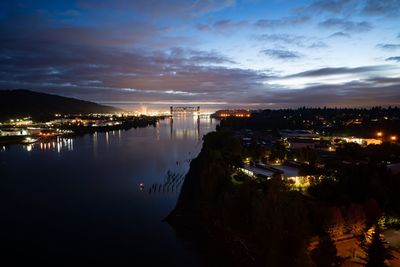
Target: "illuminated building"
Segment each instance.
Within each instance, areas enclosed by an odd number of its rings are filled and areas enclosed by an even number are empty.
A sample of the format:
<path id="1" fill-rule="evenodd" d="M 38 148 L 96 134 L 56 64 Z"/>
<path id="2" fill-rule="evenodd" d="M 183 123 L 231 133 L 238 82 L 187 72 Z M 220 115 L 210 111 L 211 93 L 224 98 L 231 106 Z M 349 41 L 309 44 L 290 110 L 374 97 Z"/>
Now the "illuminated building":
<path id="1" fill-rule="evenodd" d="M 250 112 L 246 110 L 241 109 L 239 110 L 219 110 L 215 112 L 211 117 L 218 118 L 235 117 L 244 118 L 252 116 Z"/>
<path id="2" fill-rule="evenodd" d="M 320 135 L 317 133 L 310 130 L 281 130 L 280 133 L 282 137 L 282 140 L 288 144 L 289 148 L 294 149 L 299 149 L 306 148 L 315 149 L 316 145 L 316 143 L 318 143 L 320 139 Z"/>
<path id="3" fill-rule="evenodd" d="M 310 130 L 281 130 L 280 133 L 283 139 L 288 138 L 292 138 L 310 140 L 320 140 L 320 135 L 317 133 Z"/>
<path id="4" fill-rule="evenodd" d="M 28 135 L 28 133 L 25 129 L 21 129 L 15 128 L 17 129 L 4 129 L 0 130 L 0 136 L 24 136 Z"/>
<path id="5" fill-rule="evenodd" d="M 378 145 L 382 144 L 383 141 L 381 139 L 365 138 L 347 137 L 333 137 L 332 140 L 339 140 L 343 141 L 347 143 L 356 143 L 363 146 L 374 145 Z"/>

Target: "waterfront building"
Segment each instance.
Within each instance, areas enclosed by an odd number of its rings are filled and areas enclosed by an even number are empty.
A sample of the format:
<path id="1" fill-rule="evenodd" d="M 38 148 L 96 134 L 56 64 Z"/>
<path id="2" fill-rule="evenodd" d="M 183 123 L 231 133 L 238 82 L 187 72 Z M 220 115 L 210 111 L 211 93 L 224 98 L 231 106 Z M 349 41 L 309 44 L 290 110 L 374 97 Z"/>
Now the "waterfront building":
<path id="1" fill-rule="evenodd" d="M 16 128 L 14 129 L 1 129 L 0 132 L 0 136 L 25 136 L 29 134 L 27 130 L 23 129 L 20 129 Z"/>
<path id="2" fill-rule="evenodd" d="M 252 114 L 248 111 L 243 109 L 238 109 L 240 110 L 219 110 L 212 114 L 212 117 L 217 118 L 235 117 L 243 117 L 243 118 L 252 116 L 250 115 Z"/>

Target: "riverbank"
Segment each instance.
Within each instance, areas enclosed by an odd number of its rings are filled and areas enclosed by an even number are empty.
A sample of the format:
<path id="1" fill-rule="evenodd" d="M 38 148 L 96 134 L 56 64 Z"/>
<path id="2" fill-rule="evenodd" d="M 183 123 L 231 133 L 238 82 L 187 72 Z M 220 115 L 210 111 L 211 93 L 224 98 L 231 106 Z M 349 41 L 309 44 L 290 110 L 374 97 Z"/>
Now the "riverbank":
<path id="1" fill-rule="evenodd" d="M 45 140 L 52 140 L 58 137 L 67 138 L 72 138 L 83 135 L 87 134 L 91 134 L 97 132 L 103 132 L 123 130 L 128 130 L 134 128 L 141 128 L 149 126 L 155 127 L 157 122 L 161 119 L 164 119 L 164 117 L 152 117 L 143 116 L 139 117 L 134 117 L 129 119 L 121 120 L 119 124 L 99 126 L 87 125 L 75 125 L 65 124 L 61 125 L 56 128 L 46 128 L 39 132 L 35 134 L 26 135 L 8 136 L 0 136 L 0 145 L 5 146 L 13 145 L 18 144 L 24 144 L 37 142 Z M 22 127 L 17 129 L 23 129 Z"/>
<path id="2" fill-rule="evenodd" d="M 169 214 L 165 220 L 181 235 L 195 241 L 202 250 L 212 258 L 213 266 L 221 265 L 221 261 L 232 266 L 258 266 L 254 256 L 257 252 L 253 250 L 255 247 L 250 245 L 249 238 L 236 231 L 228 221 L 233 218 L 225 212 L 229 205 L 226 198 L 231 191 L 230 180 L 232 164 L 240 162 L 240 145 L 237 141 L 230 133 L 218 132 L 213 132 L 205 135 L 202 149 L 197 158 L 192 160 L 189 171 L 187 174 L 179 197 L 175 209 Z"/>

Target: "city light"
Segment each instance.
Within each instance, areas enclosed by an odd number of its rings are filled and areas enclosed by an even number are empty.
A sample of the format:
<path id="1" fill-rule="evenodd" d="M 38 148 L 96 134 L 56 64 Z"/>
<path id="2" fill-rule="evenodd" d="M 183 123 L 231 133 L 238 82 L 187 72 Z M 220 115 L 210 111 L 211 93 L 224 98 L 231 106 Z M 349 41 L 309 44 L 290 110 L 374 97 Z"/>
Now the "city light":
<path id="1" fill-rule="evenodd" d="M 390 137 L 390 140 L 393 141 L 397 141 L 397 136 L 394 135 Z"/>
<path id="2" fill-rule="evenodd" d="M 380 137 L 384 136 L 383 135 L 383 132 L 377 132 L 377 136 Z"/>

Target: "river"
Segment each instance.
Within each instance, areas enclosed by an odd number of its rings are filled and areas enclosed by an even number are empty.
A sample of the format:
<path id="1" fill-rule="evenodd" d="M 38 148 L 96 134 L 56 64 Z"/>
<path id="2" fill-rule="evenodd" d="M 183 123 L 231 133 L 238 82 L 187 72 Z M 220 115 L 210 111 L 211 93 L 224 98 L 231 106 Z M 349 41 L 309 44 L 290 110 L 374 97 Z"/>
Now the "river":
<path id="1" fill-rule="evenodd" d="M 123 131 L 89 134 L 72 139 L 59 139 L 27 146 L 19 145 L 8 147 L 0 147 L 0 214 L 0 225 L 1 261 L 12 259 L 15 265 L 24 262 L 40 262 L 44 265 L 60 266 L 65 265 L 71 266 L 84 264 L 90 266 L 206 266 L 204 258 L 196 250 L 190 242 L 178 238 L 172 228 L 161 220 L 174 208 L 183 181 L 183 177 L 189 167 L 189 161 L 198 154 L 201 148 L 203 135 L 215 129 L 215 121 L 209 118 L 198 119 L 192 115 L 159 121 L 156 127 L 139 128 Z"/>

